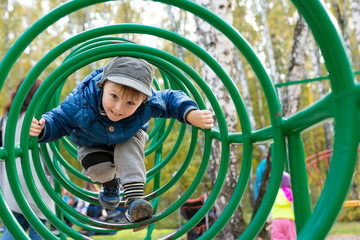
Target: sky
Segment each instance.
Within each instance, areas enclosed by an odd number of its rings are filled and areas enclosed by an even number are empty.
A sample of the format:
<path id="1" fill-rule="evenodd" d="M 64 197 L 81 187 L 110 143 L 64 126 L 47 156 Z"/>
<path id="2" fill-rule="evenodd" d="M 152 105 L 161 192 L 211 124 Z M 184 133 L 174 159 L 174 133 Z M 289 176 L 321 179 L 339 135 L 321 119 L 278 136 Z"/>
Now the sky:
<path id="1" fill-rule="evenodd" d="M 145 19 L 145 21 L 139 24 L 149 25 L 157 27 L 161 27 L 160 24 L 162 19 L 168 18 L 168 13 L 165 7 L 166 5 L 158 2 L 137 0 L 133 0 L 129 3 L 131 3 L 132 7 L 146 10 L 141 13 L 143 19 Z M 138 37 L 142 38 L 146 38 L 144 42 L 145 42 L 152 47 L 158 47 L 162 45 L 162 43 L 158 41 L 158 38 L 145 35 L 139 35 Z M 106 23 L 102 18 L 98 18 L 92 21 L 90 28 L 99 27 L 106 25 Z M 42 1 L 42 6 L 45 12 L 49 12 L 54 9 L 50 9 L 49 2 L 47 1 Z M 38 0 L 28 0 L 26 1 L 22 1 L 21 4 L 28 6 L 33 6 Z M 68 23 L 68 18 L 61 18 L 58 22 L 60 26 L 66 26 Z M 9 9 L 13 8 L 13 3 L 20 0 L 9 0 Z M 53 29 L 49 28 L 48 31 L 54 31 L 54 34 L 56 34 L 57 28 Z M 174 6 L 173 11 L 176 19 L 177 10 Z M 115 4 L 115 1 L 110 1 L 106 4 Z M 195 23 L 193 26 L 189 26 L 190 29 L 193 28 L 195 33 Z M 69 35 L 64 37 L 68 38 L 71 37 L 70 32 Z"/>

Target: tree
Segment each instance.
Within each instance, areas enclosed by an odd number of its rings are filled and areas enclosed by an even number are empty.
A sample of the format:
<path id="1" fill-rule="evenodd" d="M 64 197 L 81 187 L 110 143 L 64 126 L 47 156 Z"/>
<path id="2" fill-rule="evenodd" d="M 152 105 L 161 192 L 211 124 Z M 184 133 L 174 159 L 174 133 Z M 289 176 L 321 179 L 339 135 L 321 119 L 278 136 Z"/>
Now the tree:
<path id="1" fill-rule="evenodd" d="M 305 48 L 309 31 L 306 23 L 300 14 L 295 28 L 292 46 L 292 50 L 290 55 L 290 59 L 288 69 L 288 73 L 286 81 L 288 82 L 302 79 L 304 76 L 305 62 Z M 286 117 L 290 116 L 294 114 L 298 111 L 300 100 L 301 90 L 301 86 L 298 84 L 292 85 L 286 87 L 284 94 L 282 98 L 282 107 L 283 115 Z"/>
<path id="2" fill-rule="evenodd" d="M 259 208 L 265 194 L 268 184 L 270 178 L 271 166 L 271 147 L 269 147 L 268 152 L 266 159 L 266 165 L 265 170 L 262 177 L 257 199 L 256 198 L 255 204 L 252 215 L 252 219 L 254 217 Z M 260 237 L 263 239 L 268 239 L 269 235 L 269 233 L 267 230 L 268 223 L 265 223 L 265 224 L 260 231 L 258 235 Z"/>
<path id="3" fill-rule="evenodd" d="M 360 52 L 360 2 L 357 0 L 349 0 L 350 2 L 350 7 L 352 14 L 352 16 L 355 28 L 356 34 L 355 32 L 357 41 L 358 48 L 359 54 Z"/>
<path id="4" fill-rule="evenodd" d="M 321 77 L 322 75 L 322 69 L 320 61 L 320 51 L 318 47 L 313 40 L 312 36 L 310 34 L 308 38 L 308 43 L 310 58 L 312 65 L 315 78 L 316 77 Z M 333 125 L 332 121 L 328 121 L 323 125 L 325 138 L 325 144 L 327 149 L 331 149 L 332 147 L 332 140 L 333 133 L 332 128 L 333 130 Z M 319 95 L 320 98 L 324 97 L 326 94 L 324 83 L 322 81 L 318 81 L 316 86 L 317 86 L 318 91 Z"/>
<path id="5" fill-rule="evenodd" d="M 196 19 L 197 34 L 198 38 L 197 42 L 202 47 L 216 59 L 217 59 L 227 73 L 232 74 L 232 70 L 234 65 L 234 48 L 232 43 L 223 35 L 201 19 Z M 223 110 L 228 126 L 229 131 L 237 131 L 237 119 L 235 107 L 231 101 L 229 94 L 224 85 L 220 83 L 217 77 L 211 69 L 203 64 L 201 66 L 201 70 L 203 77 L 217 96 L 219 103 Z M 223 187 L 218 198 L 218 203 L 220 210 L 223 210 L 226 206 L 232 195 L 232 193 L 237 182 L 238 172 L 237 147 L 233 145 L 230 148 L 230 161 L 228 169 L 228 173 Z M 234 239 L 239 237 L 243 230 L 245 223 L 243 219 L 242 210 L 240 205 L 222 232 L 222 239 Z M 225 20 L 228 24 L 232 24 L 231 1 L 229 0 L 216 1 L 202 0 L 197 3 L 206 7 L 216 13 L 221 18 Z M 219 169 L 221 153 L 221 149 L 220 142 L 215 141 L 212 149 L 211 164 L 210 169 L 213 183 L 216 178 Z"/>
<path id="6" fill-rule="evenodd" d="M 272 40 L 270 36 L 267 18 L 267 16 L 268 6 L 267 8 L 268 1 L 262 0 L 260 0 L 261 10 L 260 14 L 261 16 L 261 21 L 263 28 L 263 32 L 265 40 L 267 57 L 270 69 L 270 74 L 274 83 L 275 84 L 279 83 L 279 76 L 278 72 L 276 68 L 276 62 L 274 57 L 274 53 L 272 45 Z"/>
<path id="7" fill-rule="evenodd" d="M 168 14 L 170 18 L 172 29 L 175 33 L 179 33 L 177 24 L 175 18 L 174 14 L 173 13 L 171 5 L 167 5 L 167 8 Z M 182 46 L 176 45 L 176 47 L 179 59 L 182 59 L 180 60 L 184 61 L 184 54 Z"/>

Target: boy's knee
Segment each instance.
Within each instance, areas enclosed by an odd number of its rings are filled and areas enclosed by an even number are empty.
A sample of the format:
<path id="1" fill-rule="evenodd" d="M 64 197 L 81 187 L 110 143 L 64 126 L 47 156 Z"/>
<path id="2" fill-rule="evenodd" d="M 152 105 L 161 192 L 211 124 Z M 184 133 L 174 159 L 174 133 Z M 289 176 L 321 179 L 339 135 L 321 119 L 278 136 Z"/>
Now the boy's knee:
<path id="1" fill-rule="evenodd" d="M 83 173 L 93 181 L 102 183 L 106 182 L 111 181 L 116 173 L 113 157 L 111 154 L 104 152 L 95 152 L 87 155 L 81 160 L 81 164 L 83 168 Z"/>
<path id="2" fill-rule="evenodd" d="M 103 163 L 109 162 L 113 164 L 114 164 L 114 159 L 112 154 L 105 152 L 92 152 L 94 153 L 90 153 L 83 157 L 80 162 L 81 162 L 82 167 L 86 170 L 93 166 Z"/>

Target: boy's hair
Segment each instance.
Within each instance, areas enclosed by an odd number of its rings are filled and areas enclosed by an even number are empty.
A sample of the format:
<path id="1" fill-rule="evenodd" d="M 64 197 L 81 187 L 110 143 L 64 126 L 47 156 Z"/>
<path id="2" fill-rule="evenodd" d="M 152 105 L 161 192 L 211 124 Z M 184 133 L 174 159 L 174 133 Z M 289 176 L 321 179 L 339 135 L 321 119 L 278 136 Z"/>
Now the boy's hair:
<path id="1" fill-rule="evenodd" d="M 133 88 L 120 84 L 117 85 L 121 86 L 120 91 L 120 99 L 128 97 L 126 96 L 131 96 L 132 99 L 136 99 L 137 100 L 141 99 L 145 101 L 149 98 L 146 95 L 139 91 Z"/>
<path id="2" fill-rule="evenodd" d="M 148 97 L 152 96 L 151 87 L 153 82 L 153 78 L 154 74 L 151 65 L 142 59 L 130 57 L 115 57 L 110 61 L 106 64 L 103 70 L 103 75 L 100 81 L 98 81 L 96 85 L 101 89 L 102 89 L 106 81 L 110 81 L 118 84 L 132 88 L 142 93 Z"/>

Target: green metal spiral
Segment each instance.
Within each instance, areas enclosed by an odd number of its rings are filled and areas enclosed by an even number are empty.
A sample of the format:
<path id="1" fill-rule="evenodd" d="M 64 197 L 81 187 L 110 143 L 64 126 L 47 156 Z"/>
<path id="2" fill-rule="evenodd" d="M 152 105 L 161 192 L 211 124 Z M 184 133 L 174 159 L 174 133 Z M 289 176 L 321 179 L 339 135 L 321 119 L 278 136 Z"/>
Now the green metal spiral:
<path id="1" fill-rule="evenodd" d="M 0 149 L 0 158 L 5 162 L 10 184 L 17 202 L 25 216 L 40 235 L 45 239 L 60 239 L 49 231 L 35 215 L 23 194 L 16 171 L 15 157 L 22 157 L 22 167 L 28 188 L 38 206 L 50 222 L 62 232 L 60 238 L 88 239 L 63 223 L 60 216 L 64 215 L 80 227 L 100 232 L 108 232 L 154 224 L 178 210 L 191 196 L 200 184 L 208 165 L 211 153 L 211 141 L 221 141 L 221 162 L 219 172 L 213 188 L 203 207 L 185 224 L 163 239 L 177 239 L 191 229 L 201 220 L 214 204 L 224 184 L 229 160 L 229 149 L 231 144 L 243 144 L 243 151 L 241 169 L 237 185 L 230 201 L 218 219 L 199 239 L 212 239 L 221 231 L 231 218 L 244 194 L 250 176 L 253 148 L 253 144 L 266 140 L 273 140 L 271 179 L 262 203 L 257 213 L 239 239 L 254 239 L 264 224 L 273 204 L 279 187 L 285 159 L 289 159 L 294 197 L 295 219 L 299 239 L 324 239 L 334 223 L 344 201 L 353 175 L 360 135 L 359 127 L 360 111 L 359 86 L 355 84 L 353 72 L 341 37 L 331 15 L 320 1 L 314 0 L 303 1 L 293 0 L 294 4 L 306 20 L 323 54 L 331 83 L 332 92 L 316 103 L 286 119 L 282 118 L 281 107 L 275 89 L 264 67 L 246 40 L 231 26 L 210 11 L 189 0 L 158 0 L 158 2 L 175 6 L 192 13 L 206 21 L 225 35 L 239 50 L 251 66 L 261 85 L 268 104 L 271 126 L 257 131 L 251 129 L 246 108 L 239 91 L 228 74 L 207 52 L 191 41 L 173 32 L 155 27 L 133 24 L 121 24 L 92 29 L 79 34 L 61 43 L 44 56 L 29 73 L 15 98 L 9 114 L 5 135 L 5 146 Z M 179 199 L 150 219 L 139 223 L 107 223 L 81 215 L 65 203 L 47 180 L 41 166 L 37 144 L 37 139 L 33 138 L 29 141 L 28 137 L 32 116 L 39 118 L 42 113 L 58 105 L 62 86 L 69 76 L 77 70 L 95 61 L 122 55 L 132 56 L 146 59 L 161 72 L 165 86 L 183 90 L 197 102 L 201 108 L 205 109 L 205 101 L 210 103 L 217 118 L 219 127 L 204 131 L 203 135 L 205 143 L 199 170 L 190 186 Z M 108 35 L 128 33 L 150 35 L 170 41 L 181 46 L 199 58 L 211 68 L 229 92 L 236 109 L 242 131 L 234 133 L 228 131 L 224 114 L 215 96 L 207 84 L 198 73 L 187 64 L 170 54 L 160 50 L 127 42 L 122 39 Z M 304 130 L 328 118 L 334 118 L 336 131 L 333 156 L 324 189 L 313 211 L 311 210 L 303 145 L 301 134 Z M 147 172 L 147 182 L 154 180 L 153 190 L 146 198 L 156 207 L 163 194 L 176 184 L 186 171 L 194 155 L 198 143 L 199 129 L 191 127 L 191 139 L 186 157 L 173 178 L 164 184 L 160 185 L 160 174 L 170 161 L 177 161 L 173 158 L 182 143 L 186 129 L 185 124 L 181 126 L 174 147 L 167 156 L 163 156 L 162 147 L 174 125 L 174 121 L 167 122 L 156 118 L 152 132 L 148 133 L 152 141 L 144 154 L 156 153 L 154 167 Z M 32 25 L 13 45 L 0 63 L 0 89 L 15 62 L 30 43 L 48 27 L 63 17 L 82 8 L 105 1 L 74 0 L 58 7 Z M 55 157 L 51 159 L 45 145 L 40 146 L 46 163 L 58 184 L 85 201 L 98 204 L 96 194 L 83 189 L 71 182 L 61 170 L 61 165 L 82 180 L 89 181 L 85 176 L 68 164 L 59 152 L 59 142 L 49 144 Z M 20 145 L 14 142 L 15 128 L 22 104 L 31 86 L 42 72 L 54 61 L 70 49 L 73 49 L 60 66 L 53 71 L 45 80 L 29 105 L 22 128 Z M 29 239 L 17 222 L 8 207 L 0 189 L 0 217 L 15 239 Z M 37 174 L 45 189 L 57 205 L 57 215 L 51 212 L 37 191 L 30 168 L 29 151 L 30 148 Z M 76 158 L 76 150 L 66 137 L 61 142 L 72 157 Z M 284 139 L 288 138 L 288 149 Z M 155 88 L 160 87 L 155 80 Z"/>

